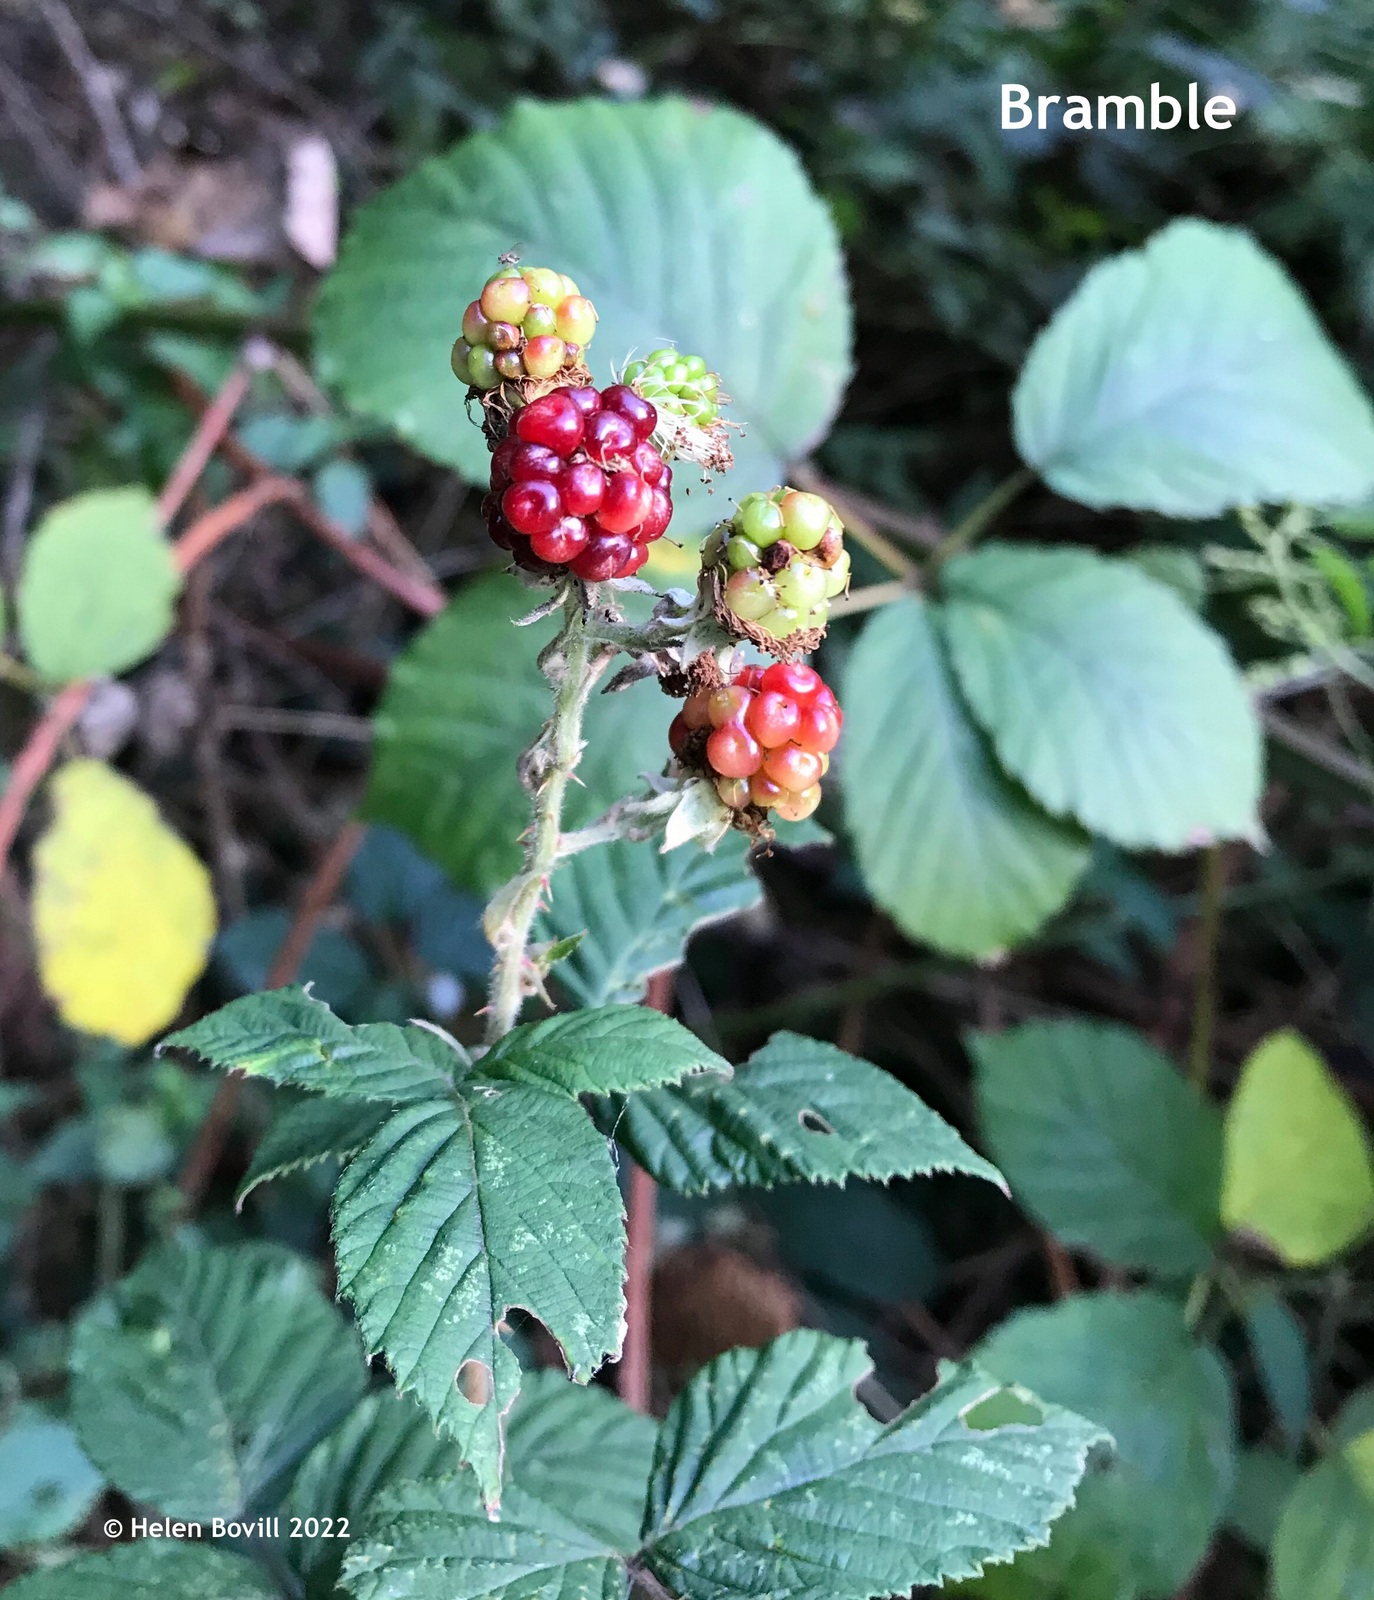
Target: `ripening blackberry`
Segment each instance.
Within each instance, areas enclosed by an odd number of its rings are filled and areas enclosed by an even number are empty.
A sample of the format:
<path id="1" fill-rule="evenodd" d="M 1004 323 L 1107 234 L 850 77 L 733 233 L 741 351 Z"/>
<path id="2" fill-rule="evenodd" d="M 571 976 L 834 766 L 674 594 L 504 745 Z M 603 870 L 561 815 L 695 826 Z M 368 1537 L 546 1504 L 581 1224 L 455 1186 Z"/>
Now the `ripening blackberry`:
<path id="1" fill-rule="evenodd" d="M 595 331 L 598 313 L 571 278 L 548 268 L 502 266 L 486 283 L 479 298 L 469 304 L 463 318 L 461 336 L 453 347 L 451 362 L 456 377 L 480 390 L 494 390 L 501 382 L 528 378 L 546 380 L 586 369 L 583 354 Z"/>
<path id="2" fill-rule="evenodd" d="M 848 587 L 851 561 L 843 546 L 843 524 L 829 503 L 819 495 L 782 487 L 744 496 L 730 522 L 717 529 L 703 548 L 703 563 L 715 573 L 724 622 L 766 649 L 773 642 L 800 642 L 808 649 L 828 622 L 831 601 Z"/>
<path id="3" fill-rule="evenodd" d="M 729 684 L 692 694 L 669 727 L 669 745 L 684 770 L 710 776 L 723 803 L 738 814 L 754 808 L 790 822 L 810 817 L 821 801 L 820 780 L 828 770 L 830 754 L 839 740 L 843 717 L 834 695 L 813 669 L 802 664 L 777 662 L 767 667 L 750 666 L 735 674 Z"/>
<path id="4" fill-rule="evenodd" d="M 632 575 L 648 558 L 648 545 L 663 535 L 672 517 L 671 470 L 651 441 L 658 417 L 653 406 L 625 385 L 613 385 L 601 391 L 589 386 L 561 387 L 535 399 L 514 413 L 511 431 L 493 452 L 489 493 L 483 505 L 491 538 L 524 569 L 545 574 L 566 568 L 588 583 Z"/>

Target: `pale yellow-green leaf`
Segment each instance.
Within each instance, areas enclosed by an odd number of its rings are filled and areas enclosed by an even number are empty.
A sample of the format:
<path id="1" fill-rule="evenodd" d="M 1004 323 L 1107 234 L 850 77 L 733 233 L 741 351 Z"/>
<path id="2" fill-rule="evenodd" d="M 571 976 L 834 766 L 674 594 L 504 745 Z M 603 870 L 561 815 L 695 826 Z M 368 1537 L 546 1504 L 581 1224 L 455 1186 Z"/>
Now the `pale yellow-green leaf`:
<path id="1" fill-rule="evenodd" d="M 1374 1159 L 1359 1114 L 1322 1059 L 1295 1032 L 1281 1031 L 1264 1040 L 1246 1062 L 1226 1117 L 1222 1215 L 1228 1228 L 1258 1237 L 1289 1265 L 1308 1266 L 1326 1261 L 1360 1239 L 1374 1226 Z"/>
<path id="2" fill-rule="evenodd" d="M 1374 1507 L 1374 1429 L 1362 1434 L 1345 1446 L 1343 1454 L 1348 1468 L 1366 1496 Z"/>
<path id="3" fill-rule="evenodd" d="M 152 801 L 134 785 L 101 762 L 80 759 L 63 766 L 50 784 L 55 818 L 34 851 L 33 918 L 43 984 L 69 1026 L 135 1046 L 146 1041 L 174 1018 L 188 989 L 202 971 L 215 930 L 215 907 L 208 873 L 188 846 L 162 822 Z"/>

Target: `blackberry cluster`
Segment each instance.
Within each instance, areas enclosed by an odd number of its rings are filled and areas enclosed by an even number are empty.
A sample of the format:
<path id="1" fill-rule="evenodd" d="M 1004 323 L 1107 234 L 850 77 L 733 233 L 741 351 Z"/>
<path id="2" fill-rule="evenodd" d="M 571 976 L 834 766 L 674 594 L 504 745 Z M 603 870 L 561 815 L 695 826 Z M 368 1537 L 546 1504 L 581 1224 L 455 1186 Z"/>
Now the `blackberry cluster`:
<path id="1" fill-rule="evenodd" d="M 743 497 L 732 520 L 717 530 L 703 552 L 704 562 L 717 568 L 723 584 L 720 600 L 729 616 L 748 626 L 741 630 L 765 645 L 768 638 L 783 641 L 802 632 L 825 629 L 832 600 L 849 586 L 850 559 L 843 547 L 843 524 L 829 503 L 821 496 L 784 487 Z"/>
<path id="2" fill-rule="evenodd" d="M 562 387 L 536 399 L 514 413 L 511 432 L 493 451 L 489 494 L 482 505 L 492 539 L 526 570 L 547 574 L 566 568 L 588 583 L 632 575 L 647 560 L 649 544 L 663 535 L 672 517 L 671 470 L 651 441 L 658 420 L 654 406 L 626 385 L 618 384 L 599 391 L 592 387 Z"/>
<path id="3" fill-rule="evenodd" d="M 683 356 L 673 348 L 662 348 L 652 352 L 646 359 L 633 362 L 625 369 L 623 380 L 656 405 L 661 412 L 682 418 L 699 428 L 709 430 L 720 421 L 719 382 L 718 376 L 708 370 L 706 361 L 700 356 Z"/>
<path id="4" fill-rule="evenodd" d="M 729 684 L 692 694 L 669 727 L 670 749 L 683 767 L 710 775 L 723 804 L 739 813 L 752 806 L 788 821 L 800 821 L 814 813 L 821 800 L 820 781 L 829 768 L 829 755 L 839 740 L 843 718 L 835 697 L 816 672 L 805 665 L 779 662 L 766 667 L 750 666 L 735 674 Z"/>
<path id="5" fill-rule="evenodd" d="M 486 282 L 480 297 L 468 306 L 462 321 L 462 334 L 453 347 L 451 362 L 456 377 L 482 390 L 492 390 L 503 381 L 525 378 L 548 379 L 585 368 L 583 353 L 594 334 L 598 316 L 591 301 L 581 295 L 573 279 L 547 268 L 522 268 L 512 265 L 503 267 Z"/>

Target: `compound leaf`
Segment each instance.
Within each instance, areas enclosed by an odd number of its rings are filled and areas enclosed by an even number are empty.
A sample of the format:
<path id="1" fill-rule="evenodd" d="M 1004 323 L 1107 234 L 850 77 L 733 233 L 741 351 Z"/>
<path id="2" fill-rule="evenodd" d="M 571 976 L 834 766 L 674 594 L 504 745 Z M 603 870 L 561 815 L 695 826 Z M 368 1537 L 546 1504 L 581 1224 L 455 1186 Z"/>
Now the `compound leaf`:
<path id="1" fill-rule="evenodd" d="M 366 810 L 369 817 L 402 830 L 461 887 L 486 896 L 519 870 L 521 855 L 512 819 L 527 811 L 528 799 L 520 785 L 516 764 L 549 713 L 549 689 L 535 659 L 554 631 L 549 621 L 517 629 L 510 623 L 530 610 L 531 594 L 510 577 L 496 574 L 466 586 L 446 609 L 420 632 L 392 665 L 387 691 L 374 717 L 375 750 Z M 594 697 L 585 722 L 587 751 L 565 811 L 569 828 L 585 824 L 637 785 L 640 773 L 663 767 L 668 711 L 655 684 L 645 682 L 611 695 Z"/>
<path id="2" fill-rule="evenodd" d="M 512 1485 L 506 1489 L 500 1521 L 490 1520 L 471 1472 L 439 1480 L 400 1485 L 380 1495 L 364 1527 L 364 1537 L 349 1548 L 343 1567 L 343 1584 L 357 1600 L 505 1600 L 622 1600 L 628 1591 L 628 1574 L 623 1560 L 615 1549 L 554 1507 Z"/>
<path id="3" fill-rule="evenodd" d="M 556 966 L 551 976 L 575 1004 L 586 1007 L 641 999 L 650 975 L 678 964 L 691 933 L 703 925 L 750 909 L 762 898 L 759 884 L 747 867 L 748 843 L 741 834 L 732 833 L 711 853 L 688 847 L 665 853 L 636 842 L 622 840 L 576 856 L 562 866 L 551 884 L 551 905 L 538 921 L 536 936 L 545 941 L 586 934 L 575 951 Z"/>
<path id="4" fill-rule="evenodd" d="M 237 1518 L 269 1504 L 295 1463 L 352 1407 L 364 1388 L 365 1372 L 356 1338 L 335 1308 L 321 1295 L 305 1262 L 276 1246 L 259 1243 L 228 1248 L 195 1250 L 169 1244 L 150 1253 L 132 1274 L 94 1302 L 77 1322 L 71 1355 L 73 1421 L 85 1451 L 111 1481 L 133 1499 L 181 1519 Z"/>
<path id="5" fill-rule="evenodd" d="M 55 683 L 121 672 L 150 654 L 171 631 L 181 579 L 151 497 L 142 487 L 91 491 L 59 504 L 46 514 L 28 543 L 19 587 L 18 608 L 21 638 L 29 664 L 44 678 Z"/>
<path id="6" fill-rule="evenodd" d="M 1256 836 L 1262 741 L 1252 701 L 1223 643 L 1172 592 L 1126 562 L 1108 560 L 1087 551 L 993 544 L 951 561 L 944 576 L 946 636 L 961 690 L 1005 767 L 1043 806 L 1123 845 L 1177 850 L 1222 838 Z"/>
<path id="7" fill-rule="evenodd" d="M 974 1360 L 991 1372 L 1026 1383 L 1040 1396 L 1093 1418 L 1112 1434 L 1117 1448 L 1110 1467 L 1084 1483 L 1072 1517 L 1076 1543 L 1118 1553 L 1143 1593 L 1154 1597 L 1174 1596 L 1204 1555 L 1228 1503 L 1236 1460 L 1231 1380 L 1215 1352 L 1191 1340 L 1179 1305 L 1154 1292 L 1082 1294 L 1042 1309 L 1021 1310 L 998 1328 L 974 1351 Z"/>
<path id="8" fill-rule="evenodd" d="M 1246 234 L 1199 219 L 1182 219 L 1163 229 L 1141 248 L 1096 266 L 1037 339 L 1023 367 L 1013 398 L 1016 441 L 1021 454 L 1059 494 L 1097 508 L 1120 506 L 1203 519 L 1235 506 L 1262 503 L 1355 504 L 1374 492 L 1374 418 L 1368 400 L 1284 270 Z"/>
<path id="9" fill-rule="evenodd" d="M 856 1402 L 853 1389 L 872 1369 L 861 1344 L 801 1330 L 758 1350 L 734 1350 L 717 1359 L 680 1394 L 661 1429 L 638 1561 L 682 1600 L 788 1595 L 789 1600 L 867 1600 L 978 1573 L 984 1565 L 1047 1542 L 1051 1524 L 1072 1502 L 1091 1447 L 1107 1440 L 1098 1426 L 970 1367 L 946 1368 L 936 1389 L 884 1427 Z"/>
<path id="10" fill-rule="evenodd" d="M 83 1554 L 62 1565 L 40 1569 L 10 1582 L 6 1592 L 15 1600 L 126 1600 L 245 1600 L 279 1600 L 279 1593 L 262 1568 L 245 1557 L 198 1543 L 169 1539 L 149 1539 L 116 1545 L 104 1554 Z"/>
<path id="11" fill-rule="evenodd" d="M 1332 1258 L 1374 1228 L 1374 1159 L 1360 1114 L 1321 1058 L 1295 1032 L 1284 1030 L 1266 1038 L 1247 1059 L 1226 1113 L 1222 1213 L 1227 1227 L 1256 1236 L 1291 1266 L 1312 1266 Z"/>
<path id="12" fill-rule="evenodd" d="M 999 769 L 959 698 L 937 631 L 937 611 L 914 596 L 882 608 L 867 622 L 848 660 L 842 697 L 845 708 L 845 807 L 859 865 L 871 893 L 909 935 L 956 955 L 989 956 L 1028 936 L 1063 905 L 1089 862 L 1089 843 L 1077 830 L 1042 813 Z"/>
<path id="13" fill-rule="evenodd" d="M 1126 1028 L 1079 1021 L 1033 1023 L 998 1034 L 971 1034 L 981 1125 L 1017 1199 L 1060 1238 L 1126 1268 L 1186 1276 L 1206 1268 L 1220 1232 L 1221 1129 L 1219 1116 L 1167 1059 L 1138 1034 Z"/>
<path id="14" fill-rule="evenodd" d="M 283 1523 L 289 1528 L 288 1518 L 346 1520 L 350 1536 L 357 1537 L 363 1518 L 379 1492 L 393 1484 L 441 1475 L 455 1470 L 458 1453 L 452 1441 L 438 1436 L 425 1411 L 391 1391 L 367 1394 L 333 1432 L 319 1442 L 302 1463 L 281 1509 Z M 291 1537 L 286 1545 L 287 1562 L 304 1584 L 307 1600 L 333 1600 L 346 1542 L 332 1533 Z"/>
<path id="15" fill-rule="evenodd" d="M 487 477 L 488 453 L 448 364 L 464 305 L 476 295 L 502 253 L 519 244 L 524 260 L 571 274 L 602 317 L 587 356 L 600 383 L 629 359 L 673 340 L 720 371 L 745 434 L 736 443 L 738 492 L 768 487 L 825 432 L 837 408 L 850 367 L 850 311 L 842 261 L 832 217 L 791 151 L 763 126 L 735 111 L 672 98 L 629 104 L 590 100 L 561 104 L 520 103 L 495 130 L 475 134 L 362 208 L 319 300 L 317 321 L 322 376 L 341 385 L 353 409 L 392 425 L 415 447 L 477 481 Z M 707 496 L 682 501 L 681 521 L 690 531 L 716 519 Z"/>
<path id="16" fill-rule="evenodd" d="M 344 1100 L 310 1096 L 279 1110 L 256 1147 L 247 1172 L 236 1195 L 236 1205 L 241 1208 L 248 1195 L 261 1184 L 331 1159 L 342 1161 L 364 1146 L 390 1114 L 389 1107 L 374 1101 Z"/>
<path id="17" fill-rule="evenodd" d="M 546 1370 L 526 1376 L 508 1430 L 508 1462 L 511 1479 L 526 1493 L 556 1509 L 612 1548 L 629 1552 L 637 1547 L 657 1434 L 653 1419 L 631 1409 L 603 1387 L 572 1384 L 559 1372 Z"/>
<path id="18" fill-rule="evenodd" d="M 208 873 L 190 848 L 163 823 L 152 800 L 131 782 L 99 761 L 82 759 L 65 764 L 50 784 L 56 817 L 34 849 L 34 929 L 43 983 L 69 1026 L 131 1045 L 142 1044 L 176 1015 L 190 987 L 203 970 L 215 929 L 215 903 Z"/>
<path id="19" fill-rule="evenodd" d="M 383 1350 L 401 1390 L 414 1393 L 434 1419 L 454 1435 L 492 1504 L 500 1495 L 503 1419 L 520 1389 L 520 1365 L 499 1335 L 508 1311 L 519 1306 L 539 1318 L 562 1347 L 575 1377 L 584 1382 L 623 1340 L 624 1212 L 607 1146 L 578 1104 L 564 1095 L 527 1085 L 468 1079 L 456 1094 L 401 1106 L 345 1168 L 334 1191 L 333 1226 L 340 1288 L 353 1304 L 370 1350 Z"/>
<path id="20" fill-rule="evenodd" d="M 456 1045 L 426 1029 L 385 1024 L 348 1025 L 304 989 L 291 987 L 245 996 L 226 1005 L 190 1027 L 167 1037 L 160 1048 L 192 1052 L 220 1070 L 238 1070 L 280 1085 L 301 1088 L 336 1098 L 393 1104 L 424 1100 L 451 1091 L 455 1070 L 466 1070 L 469 1064 Z"/>
<path id="21" fill-rule="evenodd" d="M 697 1194 L 728 1186 L 768 1186 L 797 1181 L 842 1183 L 849 1177 L 883 1179 L 942 1171 L 964 1172 L 1002 1184 L 998 1170 L 969 1148 L 954 1129 L 888 1073 L 829 1044 L 782 1031 L 729 1078 L 708 1075 L 678 1087 L 607 1099 L 597 1107 L 598 1120 L 657 1180 L 678 1193 Z"/>
<path id="22" fill-rule="evenodd" d="M 689 1074 L 708 1070 L 729 1075 L 731 1065 L 677 1022 L 645 1006 L 621 1004 L 565 1013 L 517 1028 L 503 1038 L 481 1059 L 483 1077 L 554 1089 L 570 1095 L 620 1093 L 675 1083 Z"/>

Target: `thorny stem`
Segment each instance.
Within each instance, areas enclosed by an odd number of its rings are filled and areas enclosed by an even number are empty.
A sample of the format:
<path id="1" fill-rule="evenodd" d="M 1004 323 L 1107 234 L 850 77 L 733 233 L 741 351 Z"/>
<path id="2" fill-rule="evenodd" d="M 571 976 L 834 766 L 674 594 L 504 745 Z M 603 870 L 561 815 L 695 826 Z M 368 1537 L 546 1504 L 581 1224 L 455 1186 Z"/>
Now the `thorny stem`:
<path id="1" fill-rule="evenodd" d="M 533 794 L 533 816 L 527 838 L 523 870 L 496 894 L 488 913 L 495 955 L 487 1019 L 486 1042 L 493 1045 L 516 1025 L 527 990 L 530 933 L 550 876 L 560 858 L 563 839 L 561 824 L 564 795 L 582 754 L 582 722 L 591 691 L 612 655 L 605 649 L 595 650 L 588 631 L 581 585 L 571 581 L 564 597 L 564 626 L 544 657 L 547 674 L 556 686 L 554 713 L 524 758 Z"/>

